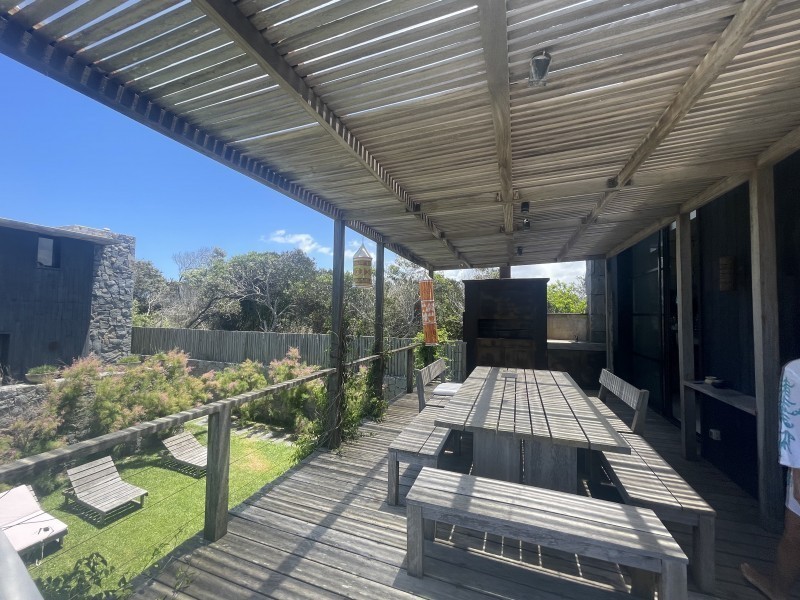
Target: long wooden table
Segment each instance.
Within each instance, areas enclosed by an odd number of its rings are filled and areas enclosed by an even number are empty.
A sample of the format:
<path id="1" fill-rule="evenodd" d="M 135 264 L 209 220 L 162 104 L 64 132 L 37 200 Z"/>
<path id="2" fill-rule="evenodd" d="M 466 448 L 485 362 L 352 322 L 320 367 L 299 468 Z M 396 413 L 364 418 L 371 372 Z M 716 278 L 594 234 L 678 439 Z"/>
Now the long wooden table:
<path id="1" fill-rule="evenodd" d="M 574 493 L 577 488 L 577 449 L 631 453 L 628 444 L 613 428 L 566 372 L 479 366 L 470 375 L 446 407 L 438 409 L 434 425 L 473 433 L 474 464 L 472 474 Z"/>

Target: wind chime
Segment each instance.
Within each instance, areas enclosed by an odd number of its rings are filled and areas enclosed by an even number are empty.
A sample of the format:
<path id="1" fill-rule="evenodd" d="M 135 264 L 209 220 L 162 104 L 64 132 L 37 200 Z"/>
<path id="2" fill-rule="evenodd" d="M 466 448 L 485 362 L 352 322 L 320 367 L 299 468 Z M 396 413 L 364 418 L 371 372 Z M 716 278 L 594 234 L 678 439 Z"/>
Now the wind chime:
<path id="1" fill-rule="evenodd" d="M 433 285 L 433 280 L 427 277 L 419 282 L 421 305 L 421 311 L 425 344 L 428 346 L 438 345 L 438 337 L 434 304 Z"/>
<path id="2" fill-rule="evenodd" d="M 353 285 L 357 288 L 371 288 L 373 284 L 372 277 L 372 258 L 363 243 L 353 257 Z"/>

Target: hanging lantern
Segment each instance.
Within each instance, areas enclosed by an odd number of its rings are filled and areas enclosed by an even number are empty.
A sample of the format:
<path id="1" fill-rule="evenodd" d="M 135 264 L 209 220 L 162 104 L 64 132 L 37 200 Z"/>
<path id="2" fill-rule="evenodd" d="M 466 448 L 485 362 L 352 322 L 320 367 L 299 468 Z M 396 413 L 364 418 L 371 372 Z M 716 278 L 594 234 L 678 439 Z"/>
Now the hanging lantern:
<path id="1" fill-rule="evenodd" d="M 425 344 L 429 346 L 438 345 L 438 338 L 434 305 L 433 284 L 433 280 L 428 278 L 421 280 L 419 285 L 420 289 L 421 309 L 424 336 Z"/>
<path id="2" fill-rule="evenodd" d="M 353 258 L 353 277 L 354 287 L 359 288 L 372 288 L 372 258 L 362 242 L 361 246 L 355 254 Z"/>

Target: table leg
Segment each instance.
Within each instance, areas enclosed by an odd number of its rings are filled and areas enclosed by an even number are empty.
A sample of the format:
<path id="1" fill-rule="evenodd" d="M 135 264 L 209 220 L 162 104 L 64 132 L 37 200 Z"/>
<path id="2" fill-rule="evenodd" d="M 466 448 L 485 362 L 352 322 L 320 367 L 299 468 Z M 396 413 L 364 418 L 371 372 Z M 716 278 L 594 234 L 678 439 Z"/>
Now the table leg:
<path id="1" fill-rule="evenodd" d="M 473 475 L 519 483 L 521 470 L 520 466 L 520 440 L 511 436 L 505 436 L 491 433 L 476 431 L 473 437 Z"/>
<path id="2" fill-rule="evenodd" d="M 549 489 L 571 493 L 577 493 L 577 448 L 545 441 L 533 440 L 524 440 L 524 463 L 525 467 L 523 481 L 526 484 Z"/>

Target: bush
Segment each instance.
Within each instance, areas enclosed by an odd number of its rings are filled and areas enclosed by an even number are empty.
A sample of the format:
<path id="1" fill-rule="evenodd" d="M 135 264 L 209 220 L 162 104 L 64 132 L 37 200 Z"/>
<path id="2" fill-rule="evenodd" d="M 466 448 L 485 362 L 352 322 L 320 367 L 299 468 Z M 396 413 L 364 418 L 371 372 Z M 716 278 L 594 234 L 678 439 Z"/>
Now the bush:
<path id="1" fill-rule="evenodd" d="M 222 372 L 209 371 L 200 377 L 213 400 L 218 400 L 241 394 L 245 392 L 263 388 L 267 386 L 267 380 L 264 374 L 264 369 L 262 364 L 248 359 L 241 364 L 227 367 Z"/>
<path id="2" fill-rule="evenodd" d="M 443 344 L 447 342 L 446 332 L 442 329 L 437 329 L 439 344 L 434 346 L 424 346 L 424 336 L 423 332 L 418 332 L 414 338 L 415 343 L 423 344 L 415 349 L 415 369 L 421 369 L 439 358 L 445 358 Z"/>
<path id="3" fill-rule="evenodd" d="M 45 374 L 49 375 L 52 374 L 56 374 L 59 370 L 58 366 L 46 364 L 44 365 L 37 366 L 28 370 L 27 373 L 32 375 Z"/>
<path id="4" fill-rule="evenodd" d="M 316 380 L 271 394 L 265 397 L 248 403 L 241 408 L 241 414 L 244 419 L 274 424 L 294 429 L 304 429 L 308 426 L 302 420 L 314 421 L 318 415 L 320 396 L 324 397 L 324 383 L 320 380 Z M 283 360 L 272 360 L 268 368 L 269 384 L 284 382 L 314 373 L 319 367 L 302 363 L 298 348 L 290 348 Z"/>

